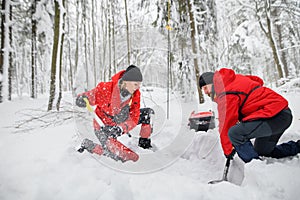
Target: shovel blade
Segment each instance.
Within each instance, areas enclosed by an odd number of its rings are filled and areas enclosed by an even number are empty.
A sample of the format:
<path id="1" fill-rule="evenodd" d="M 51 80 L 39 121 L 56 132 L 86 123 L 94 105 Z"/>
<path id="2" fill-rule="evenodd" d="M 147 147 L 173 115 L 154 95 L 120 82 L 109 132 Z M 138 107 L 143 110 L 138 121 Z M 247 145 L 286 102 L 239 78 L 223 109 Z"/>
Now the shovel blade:
<path id="1" fill-rule="evenodd" d="M 209 181 L 208 184 L 216 184 L 227 180 L 211 180 L 213 181 Z"/>

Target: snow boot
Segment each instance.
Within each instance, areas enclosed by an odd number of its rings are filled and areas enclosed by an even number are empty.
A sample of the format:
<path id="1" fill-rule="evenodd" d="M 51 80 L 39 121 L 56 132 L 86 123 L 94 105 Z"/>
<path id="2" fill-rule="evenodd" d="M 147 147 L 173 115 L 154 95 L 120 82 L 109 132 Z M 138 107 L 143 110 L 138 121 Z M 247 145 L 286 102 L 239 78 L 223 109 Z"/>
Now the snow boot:
<path id="1" fill-rule="evenodd" d="M 111 158 L 117 161 L 125 162 L 130 160 L 136 162 L 139 158 L 138 154 L 137 154 L 130 149 L 114 138 L 107 138 L 107 141 L 105 142 L 105 146 L 103 146 L 99 145 L 88 139 L 84 139 L 82 143 L 80 148 L 77 151 L 81 153 L 85 150 L 89 151 L 88 152 L 106 156 Z"/>
<path id="2" fill-rule="evenodd" d="M 78 152 L 82 153 L 85 149 L 89 152 L 91 153 L 95 153 L 99 155 L 102 155 L 103 153 L 103 148 L 98 144 L 96 144 L 92 141 L 86 138 L 85 138 L 82 143 L 80 149 L 79 147 Z"/>
<path id="3" fill-rule="evenodd" d="M 152 148 L 151 141 L 151 139 L 149 138 L 144 138 L 140 137 L 139 140 L 138 146 L 142 148 L 147 149 Z"/>
<path id="4" fill-rule="evenodd" d="M 291 141 L 277 145 L 271 153 L 270 157 L 277 158 L 277 159 L 286 157 L 290 156 L 294 156 L 299 153 L 300 153 L 300 140 L 296 141 L 298 142 L 292 141 Z"/>
<path id="5" fill-rule="evenodd" d="M 252 141 L 248 141 L 243 144 L 234 146 L 236 147 L 235 148 L 235 149 L 240 158 L 246 163 L 250 162 L 253 159 L 259 159 L 259 155 L 258 154 L 255 150 L 252 143 L 250 142 Z"/>
<path id="6" fill-rule="evenodd" d="M 299 140 L 295 143 L 297 143 L 298 151 L 299 154 L 300 152 L 300 140 Z"/>

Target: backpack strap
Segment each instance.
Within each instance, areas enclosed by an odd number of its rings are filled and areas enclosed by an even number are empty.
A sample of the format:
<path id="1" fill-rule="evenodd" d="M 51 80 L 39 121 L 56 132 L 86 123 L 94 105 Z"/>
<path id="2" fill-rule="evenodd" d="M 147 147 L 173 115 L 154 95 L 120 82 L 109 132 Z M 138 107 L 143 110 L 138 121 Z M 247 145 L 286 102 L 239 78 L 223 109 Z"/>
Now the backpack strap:
<path id="1" fill-rule="evenodd" d="M 239 97 L 240 101 L 241 99 L 240 95 L 244 95 L 245 97 L 240 106 L 239 107 L 238 111 L 239 117 L 238 117 L 240 122 L 243 118 L 244 117 L 241 111 L 242 111 L 243 106 L 244 108 L 245 103 L 252 92 L 257 89 L 261 87 L 259 84 L 258 86 L 256 86 L 249 91 L 249 93 L 247 93 L 239 91 L 228 91 L 220 93 L 220 95 L 237 95 Z"/>

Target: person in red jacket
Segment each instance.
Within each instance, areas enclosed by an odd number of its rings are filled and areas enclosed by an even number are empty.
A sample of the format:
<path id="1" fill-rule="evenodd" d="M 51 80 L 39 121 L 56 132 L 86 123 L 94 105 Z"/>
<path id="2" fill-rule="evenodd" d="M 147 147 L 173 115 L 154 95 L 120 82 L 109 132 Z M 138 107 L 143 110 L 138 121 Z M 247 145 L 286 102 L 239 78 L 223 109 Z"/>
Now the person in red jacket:
<path id="1" fill-rule="evenodd" d="M 263 80 L 256 76 L 236 74 L 232 69 L 223 68 L 218 71 L 212 72 L 206 72 L 201 75 L 199 79 L 199 86 L 211 99 L 217 103 L 219 119 L 219 130 L 222 148 L 224 153 L 227 158 L 232 158 L 236 152 L 244 162 L 249 162 L 253 159 L 257 159 L 262 156 L 277 158 L 281 158 L 289 156 L 293 156 L 300 152 L 300 139 L 297 142 L 293 141 L 277 145 L 278 141 L 286 129 L 290 126 L 293 117 L 291 111 L 288 106 L 288 101 L 279 94 L 269 88 L 263 86 Z M 255 138 L 254 146 L 250 140 Z"/>
<path id="2" fill-rule="evenodd" d="M 150 108 L 140 108 L 140 90 L 139 92 L 140 85 L 143 79 L 140 69 L 134 65 L 130 65 L 127 69 L 119 72 L 112 77 L 111 81 L 107 82 L 101 82 L 93 89 L 78 95 L 76 101 L 76 105 L 80 107 L 86 107 L 86 103 L 83 98 L 87 98 L 91 105 L 96 105 L 95 113 L 105 125 L 104 127 L 100 127 L 96 120 L 93 121 L 95 133 L 101 144 L 104 144 L 108 137 L 117 137 L 127 133 L 139 124 L 141 124 L 140 136 L 138 145 L 142 148 L 147 149 L 152 147 L 150 137 L 152 130 L 150 122 L 150 116 L 155 112 Z M 96 145 L 91 141 L 86 141 L 82 145 L 92 153 Z"/>

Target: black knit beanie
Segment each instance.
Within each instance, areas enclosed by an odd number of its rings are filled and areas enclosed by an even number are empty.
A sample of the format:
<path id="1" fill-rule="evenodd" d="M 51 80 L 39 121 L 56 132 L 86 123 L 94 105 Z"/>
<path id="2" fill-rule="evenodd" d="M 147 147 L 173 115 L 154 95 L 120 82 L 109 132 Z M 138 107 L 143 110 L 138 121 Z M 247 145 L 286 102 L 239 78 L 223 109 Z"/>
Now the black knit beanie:
<path id="1" fill-rule="evenodd" d="M 199 87 L 201 88 L 206 85 L 209 84 L 213 84 L 213 79 L 214 73 L 212 72 L 206 72 L 202 74 L 199 79 Z"/>
<path id="2" fill-rule="evenodd" d="M 134 65 L 130 65 L 126 70 L 123 75 L 122 78 L 122 80 L 127 81 L 131 81 L 142 82 L 143 79 L 142 74 L 139 68 Z"/>

